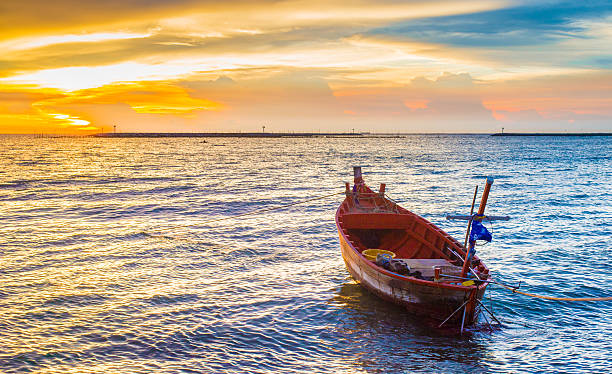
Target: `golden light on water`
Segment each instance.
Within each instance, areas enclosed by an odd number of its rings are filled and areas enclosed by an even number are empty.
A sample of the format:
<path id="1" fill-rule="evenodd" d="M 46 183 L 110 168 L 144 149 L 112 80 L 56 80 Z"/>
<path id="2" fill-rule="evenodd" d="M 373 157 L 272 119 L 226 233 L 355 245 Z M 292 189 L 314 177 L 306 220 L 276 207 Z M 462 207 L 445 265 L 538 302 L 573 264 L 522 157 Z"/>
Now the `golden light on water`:
<path id="1" fill-rule="evenodd" d="M 505 324 L 498 330 L 474 330 L 468 338 L 438 330 L 363 289 L 350 278 L 340 254 L 334 213 L 343 198 L 343 181 L 351 178 L 350 165 L 361 162 L 368 185 L 387 183 L 387 193 L 398 202 L 462 240 L 466 222 L 445 220 L 446 214 L 468 212 L 475 183 L 481 182 L 483 174 L 497 177 L 487 207 L 490 214 L 509 214 L 513 219 L 493 227 L 494 242 L 476 249 L 496 278 L 540 294 L 576 296 L 605 296 L 611 279 L 607 274 L 609 198 L 608 137 L 538 137 L 512 138 L 460 135 L 414 135 L 401 137 L 244 139 L 228 138 L 131 138 L 127 139 L 2 136 L 0 159 L 2 275 L 0 290 L 3 332 L 0 336 L 2 370 L 60 372 L 171 372 L 190 370 L 206 372 L 358 372 L 442 368 L 449 372 L 486 371 L 544 371 L 559 364 L 559 353 L 578 349 L 590 355 L 563 356 L 563 368 L 603 372 L 608 365 L 606 337 L 610 314 L 602 304 L 560 303 L 551 309 L 549 301 L 533 300 L 489 286 L 496 314 Z M 67 92 L 51 90 L 29 96 L 56 126 L 90 127 L 79 114 L 87 103 L 116 106 L 115 97 L 123 97 L 123 111 L 141 103 L 163 105 L 155 96 L 176 98 L 162 113 L 137 113 L 190 120 L 189 108 L 215 107 L 195 95 L 192 87 L 167 86 L 158 82 L 138 82 Z M 338 99 L 384 95 L 396 87 L 375 88 L 338 95 Z M 416 97 L 400 104 L 416 113 L 433 104 Z M 486 104 L 503 114 L 513 109 L 500 99 Z M 212 84 L 229 90 L 237 81 L 222 80 Z M 279 208 L 237 218 L 233 215 L 274 207 Z M 328 194 L 325 198 L 289 206 L 284 205 Z M 280 97 L 286 93 L 269 87 L 267 95 Z M 314 86 L 310 99 L 314 102 L 321 93 Z M 457 83 L 454 76 L 447 76 L 449 87 Z M 348 116 L 361 117 L 359 106 Z M 214 117 L 223 110 L 205 110 Z M 567 248 L 578 248 L 568 257 Z"/>

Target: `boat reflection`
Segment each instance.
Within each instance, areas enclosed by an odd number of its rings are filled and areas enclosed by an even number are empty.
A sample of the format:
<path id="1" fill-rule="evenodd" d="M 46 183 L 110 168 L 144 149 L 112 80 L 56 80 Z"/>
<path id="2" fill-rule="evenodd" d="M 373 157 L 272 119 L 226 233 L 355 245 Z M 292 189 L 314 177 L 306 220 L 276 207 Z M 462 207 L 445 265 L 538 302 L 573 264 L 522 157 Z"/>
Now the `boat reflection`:
<path id="1" fill-rule="evenodd" d="M 478 332 L 460 335 L 456 329 L 437 329 L 434 323 L 425 322 L 420 318 L 410 315 L 402 308 L 394 304 L 383 301 L 363 288 L 352 280 L 347 280 L 330 301 L 342 309 L 337 326 L 338 331 L 350 346 L 345 349 L 355 354 L 355 364 L 361 369 L 369 372 L 394 371 L 404 372 L 413 370 L 437 372 L 458 372 L 486 370 L 487 366 L 484 358 L 490 355 L 483 341 L 488 336 Z"/>

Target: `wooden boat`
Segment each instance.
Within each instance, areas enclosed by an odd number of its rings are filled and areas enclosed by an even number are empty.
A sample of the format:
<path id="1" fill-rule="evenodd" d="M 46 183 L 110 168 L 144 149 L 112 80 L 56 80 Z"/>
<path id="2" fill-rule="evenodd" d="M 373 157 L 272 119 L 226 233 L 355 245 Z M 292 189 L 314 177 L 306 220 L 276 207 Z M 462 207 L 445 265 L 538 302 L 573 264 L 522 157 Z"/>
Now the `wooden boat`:
<path id="1" fill-rule="evenodd" d="M 384 183 L 377 194 L 364 183 L 361 174 L 361 168 L 355 166 L 354 185 L 353 190 L 346 182 L 346 197 L 336 212 L 336 224 L 339 234 L 341 252 L 347 268 L 352 277 L 365 288 L 383 298 L 406 308 L 409 312 L 451 325 L 467 326 L 475 323 L 483 306 L 480 301 L 490 280 L 488 268 L 475 256 L 465 263 L 467 249 L 451 236 L 427 220 L 399 206 L 384 195 Z M 363 251 L 374 248 L 392 251 L 397 259 L 401 259 L 410 267 L 409 274 L 400 274 L 387 269 L 364 256 Z M 489 189 L 485 187 L 481 209 L 483 213 Z"/>

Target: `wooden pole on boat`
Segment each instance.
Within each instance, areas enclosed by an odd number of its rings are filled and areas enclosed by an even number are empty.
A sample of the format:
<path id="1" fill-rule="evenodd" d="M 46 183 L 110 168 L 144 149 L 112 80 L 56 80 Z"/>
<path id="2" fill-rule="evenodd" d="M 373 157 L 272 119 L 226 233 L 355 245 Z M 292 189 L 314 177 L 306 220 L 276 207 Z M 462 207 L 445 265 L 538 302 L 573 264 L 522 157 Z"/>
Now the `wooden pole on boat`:
<path id="1" fill-rule="evenodd" d="M 493 183 L 494 179 L 490 177 L 487 177 L 485 186 L 479 207 L 478 215 L 483 215 L 484 213 L 488 198 L 491 187 Z"/>
<path id="2" fill-rule="evenodd" d="M 473 200 L 471 205 L 470 216 L 472 216 L 474 212 L 475 202 L 478 190 L 478 185 L 476 185 L 473 197 Z M 466 233 L 464 244 L 464 248 L 467 248 L 468 240 L 470 231 L 471 221 L 472 220 L 468 220 L 468 224 L 467 228 Z"/>
<path id="3" fill-rule="evenodd" d="M 484 190 L 482 195 L 480 204 L 479 205 L 478 216 L 483 216 L 486 206 L 490 190 L 494 180 L 490 177 L 487 177 Z M 475 245 L 475 242 L 470 242 L 469 247 L 466 251 L 464 262 L 462 270 L 461 277 L 465 277 L 467 273 L 471 261 L 470 257 L 470 253 L 473 249 Z M 470 222 L 471 225 L 471 219 Z"/>

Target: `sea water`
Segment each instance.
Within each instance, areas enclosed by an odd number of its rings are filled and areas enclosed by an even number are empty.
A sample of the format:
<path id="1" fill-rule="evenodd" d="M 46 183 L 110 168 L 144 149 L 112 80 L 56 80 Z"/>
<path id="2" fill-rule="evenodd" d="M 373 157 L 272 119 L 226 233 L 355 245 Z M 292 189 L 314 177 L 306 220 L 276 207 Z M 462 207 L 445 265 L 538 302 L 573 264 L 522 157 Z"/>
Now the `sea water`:
<path id="1" fill-rule="evenodd" d="M 276 207 L 344 190 L 343 182 L 352 180 L 352 166 L 362 166 L 365 180 L 374 188 L 386 182 L 388 194 L 403 206 L 423 216 L 462 241 L 467 222 L 445 220 L 446 214 L 468 214 L 475 186 L 482 186 L 486 176 L 495 177 L 486 213 L 511 216 L 511 221 L 486 224 L 493 234 L 493 242 L 476 249 L 497 280 L 518 286 L 526 292 L 563 297 L 612 297 L 612 137 L 514 137 L 417 135 L 394 138 L 303 138 L 277 139 L 183 138 L 161 139 L 43 138 L 5 135 L 0 142 L 0 372 L 159 372 L 256 373 L 293 372 L 362 373 L 377 372 L 612 372 L 612 302 L 549 301 L 518 295 L 494 285 L 487 289 L 486 302 L 504 325 L 491 331 L 483 327 L 462 335 L 436 328 L 363 290 L 350 277 L 341 258 L 333 215 L 343 196 L 339 195 L 249 216 L 209 222 L 258 209 Z"/>

